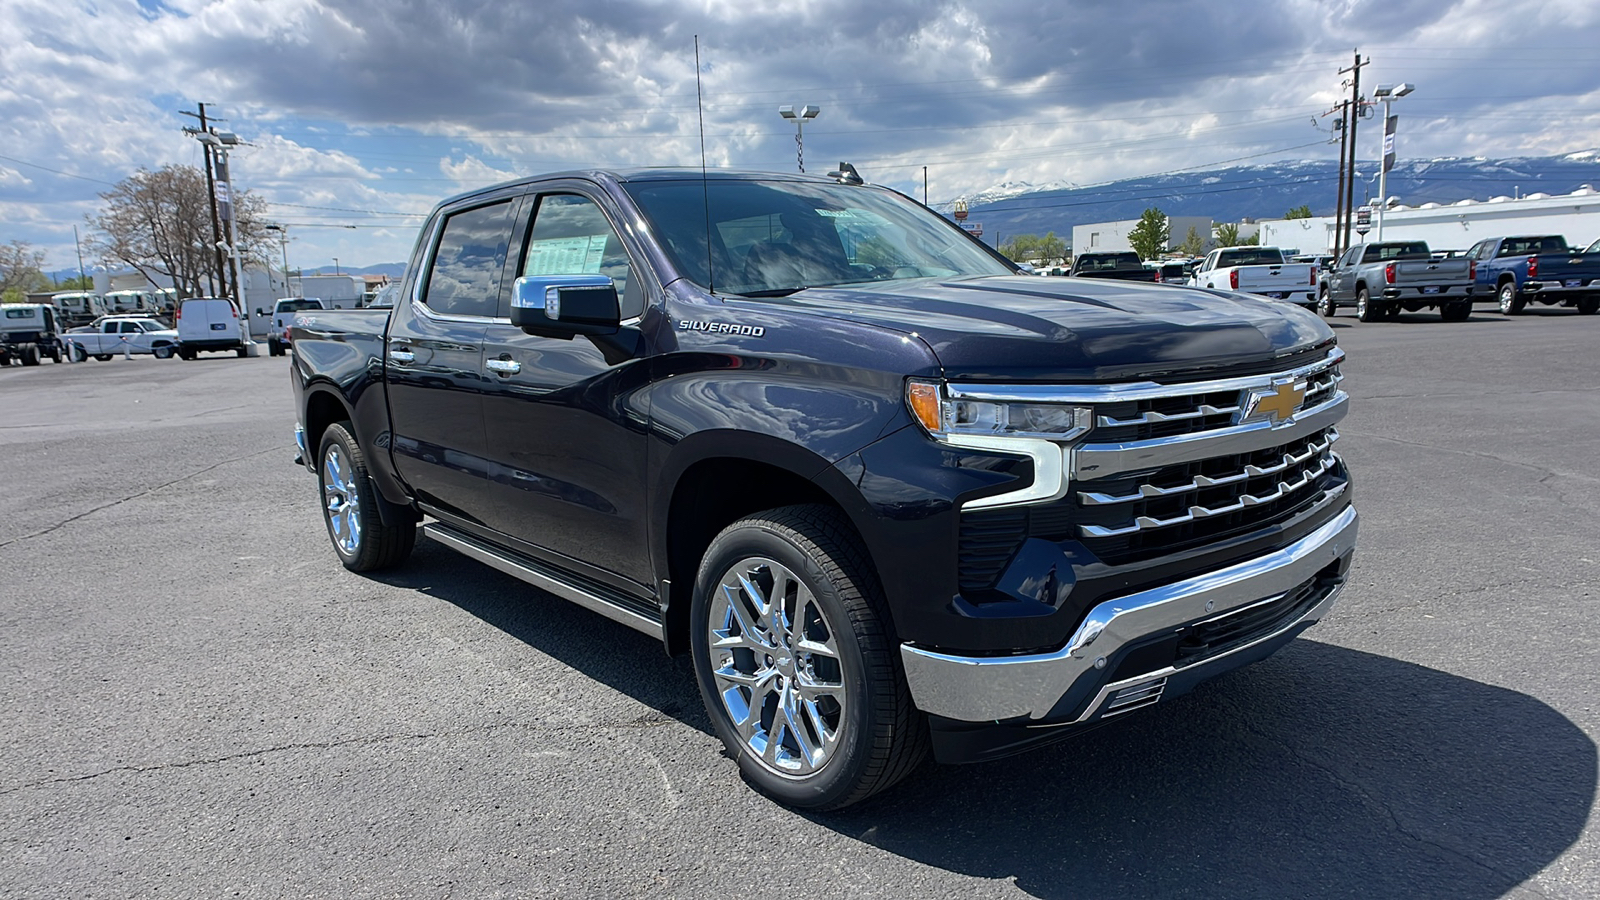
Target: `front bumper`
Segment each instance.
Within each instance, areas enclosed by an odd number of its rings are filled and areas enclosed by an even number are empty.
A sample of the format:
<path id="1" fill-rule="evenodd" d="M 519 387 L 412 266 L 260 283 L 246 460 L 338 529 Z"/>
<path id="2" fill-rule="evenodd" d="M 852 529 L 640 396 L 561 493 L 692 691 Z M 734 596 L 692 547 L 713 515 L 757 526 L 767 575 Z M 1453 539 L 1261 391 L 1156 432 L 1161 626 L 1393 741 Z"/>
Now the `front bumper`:
<path id="1" fill-rule="evenodd" d="M 913 700 L 922 711 L 947 719 L 973 723 L 1023 719 L 1064 724 L 1082 724 L 1158 701 L 1169 678 L 1179 678 L 1188 685 L 1252 661 L 1251 651 L 1304 628 L 1326 614 L 1339 593 L 1357 535 L 1358 517 L 1353 507 L 1346 507 L 1338 516 L 1305 537 L 1275 552 L 1173 583 L 1096 604 L 1063 648 L 1053 652 L 1014 656 L 957 656 L 902 643 L 902 661 Z M 1317 588 L 1302 605 L 1217 652 L 1166 662 L 1139 649 L 1167 641 L 1177 647 L 1186 631 L 1228 627 L 1229 620 L 1304 590 L 1308 584 Z M 1150 660 L 1151 669 L 1129 672 Z"/>

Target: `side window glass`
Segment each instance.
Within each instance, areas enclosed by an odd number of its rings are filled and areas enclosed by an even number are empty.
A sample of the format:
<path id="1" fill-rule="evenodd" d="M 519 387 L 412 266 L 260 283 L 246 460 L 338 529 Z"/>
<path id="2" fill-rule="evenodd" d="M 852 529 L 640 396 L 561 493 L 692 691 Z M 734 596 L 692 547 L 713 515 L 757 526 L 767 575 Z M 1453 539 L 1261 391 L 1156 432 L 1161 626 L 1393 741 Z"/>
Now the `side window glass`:
<path id="1" fill-rule="evenodd" d="M 643 292 L 631 277 L 630 261 L 619 239 L 598 206 L 589 198 L 571 194 L 547 194 L 539 198 L 530 235 L 524 253 L 519 275 L 599 274 L 612 278 L 619 295 L 621 316 L 625 319 L 642 314 Z"/>
<path id="2" fill-rule="evenodd" d="M 446 221 L 429 274 L 423 301 L 431 310 L 442 314 L 493 317 L 498 309 L 499 278 L 508 251 L 511 205 L 510 200 L 449 215 Z"/>
<path id="3" fill-rule="evenodd" d="M 138 334 L 141 330 L 137 324 L 137 323 L 130 321 L 123 321 L 121 324 L 121 330 L 123 333 Z"/>

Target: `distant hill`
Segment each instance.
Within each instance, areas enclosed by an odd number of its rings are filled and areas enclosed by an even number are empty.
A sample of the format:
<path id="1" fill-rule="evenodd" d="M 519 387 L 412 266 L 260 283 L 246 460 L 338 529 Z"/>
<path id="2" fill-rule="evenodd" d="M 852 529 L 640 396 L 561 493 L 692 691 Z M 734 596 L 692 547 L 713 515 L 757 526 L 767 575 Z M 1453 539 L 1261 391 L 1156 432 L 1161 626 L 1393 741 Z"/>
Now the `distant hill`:
<path id="1" fill-rule="evenodd" d="M 1217 222 L 1281 218 L 1290 209 L 1307 204 L 1316 216 L 1334 214 L 1339 171 L 1336 160 L 1310 160 L 1128 179 L 1098 186 L 1076 187 L 1061 181 L 1042 186 L 1008 183 L 968 197 L 969 220 L 982 223 L 986 243 L 1023 233 L 1043 234 L 1050 231 L 1069 241 L 1072 226 L 1108 221 L 1137 219 L 1144 209 L 1154 206 L 1169 215 L 1206 216 Z M 1388 176 L 1387 193 L 1408 206 L 1535 193 L 1565 194 L 1587 184 L 1600 187 L 1600 151 L 1586 151 L 1559 156 L 1504 159 L 1456 158 L 1399 161 Z M 1375 162 L 1358 162 L 1354 197 L 1358 206 L 1370 195 L 1377 202 L 1377 187 Z M 934 207 L 948 214 L 953 202 Z"/>

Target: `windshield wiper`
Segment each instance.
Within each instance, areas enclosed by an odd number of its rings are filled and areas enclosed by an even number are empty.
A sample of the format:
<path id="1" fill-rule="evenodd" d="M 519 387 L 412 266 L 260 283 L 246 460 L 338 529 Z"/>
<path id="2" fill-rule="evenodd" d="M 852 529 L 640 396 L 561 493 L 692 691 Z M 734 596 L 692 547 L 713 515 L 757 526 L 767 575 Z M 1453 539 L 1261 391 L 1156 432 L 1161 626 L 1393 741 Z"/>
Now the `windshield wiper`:
<path id="1" fill-rule="evenodd" d="M 777 298 L 786 297 L 807 289 L 806 285 L 797 287 L 781 288 L 737 292 L 739 296 L 754 298 Z"/>

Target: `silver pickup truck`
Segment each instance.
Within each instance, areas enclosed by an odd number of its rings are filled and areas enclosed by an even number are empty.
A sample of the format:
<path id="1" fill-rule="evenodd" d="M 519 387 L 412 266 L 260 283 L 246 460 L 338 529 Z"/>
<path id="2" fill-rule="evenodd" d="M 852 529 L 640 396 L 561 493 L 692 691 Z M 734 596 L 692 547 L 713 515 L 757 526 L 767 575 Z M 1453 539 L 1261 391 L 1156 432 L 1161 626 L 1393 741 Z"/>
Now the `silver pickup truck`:
<path id="1" fill-rule="evenodd" d="M 1360 322 L 1370 322 L 1384 318 L 1397 319 L 1401 312 L 1437 308 L 1443 321 L 1461 321 L 1469 318 L 1472 307 L 1472 284 L 1471 261 L 1465 258 L 1433 259 L 1427 243 L 1419 241 L 1392 241 L 1357 245 L 1346 251 L 1323 276 L 1319 296 L 1319 305 L 1325 316 L 1333 317 L 1340 306 L 1355 305 Z"/>

